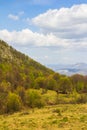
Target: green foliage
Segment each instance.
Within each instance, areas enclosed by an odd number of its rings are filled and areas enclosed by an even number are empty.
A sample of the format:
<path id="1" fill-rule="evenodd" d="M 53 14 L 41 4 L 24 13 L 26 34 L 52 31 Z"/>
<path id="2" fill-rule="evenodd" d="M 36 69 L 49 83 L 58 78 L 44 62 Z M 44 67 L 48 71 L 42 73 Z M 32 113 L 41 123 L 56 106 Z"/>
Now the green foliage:
<path id="1" fill-rule="evenodd" d="M 25 88 L 21 86 L 18 86 L 16 92 L 18 96 L 19 94 L 20 99 L 21 97 L 22 103 L 26 104 L 25 103 Z"/>
<path id="2" fill-rule="evenodd" d="M 16 94 L 14 93 L 9 93 L 7 99 L 7 103 L 6 110 L 7 114 L 8 112 L 12 112 L 19 111 L 20 110 L 22 106 L 20 97 Z"/>
<path id="3" fill-rule="evenodd" d="M 54 78 L 52 79 L 55 79 L 57 83 L 60 81 L 61 75 L 58 73 L 54 73 L 52 77 Z"/>
<path id="4" fill-rule="evenodd" d="M 40 89 L 41 88 L 45 88 L 45 78 L 43 77 L 38 77 L 37 79 L 36 77 L 35 84 L 35 88 Z"/>
<path id="5" fill-rule="evenodd" d="M 6 106 L 7 94 L 8 93 L 0 92 L 0 114 L 6 113 L 5 112 Z"/>
<path id="6" fill-rule="evenodd" d="M 76 102 L 79 103 L 87 103 L 87 94 L 80 94 L 79 97 Z"/>
<path id="7" fill-rule="evenodd" d="M 11 91 L 11 86 L 10 82 L 2 81 L 0 85 L 0 92 L 7 93 Z"/>
<path id="8" fill-rule="evenodd" d="M 60 80 L 59 87 L 59 91 L 64 94 L 67 94 L 72 92 L 73 86 L 69 78 L 67 77 L 62 77 Z"/>
<path id="9" fill-rule="evenodd" d="M 77 74 L 72 76 L 71 75 L 71 80 L 73 84 L 75 90 L 79 93 L 87 92 L 86 86 L 87 82 L 86 76 L 82 76 L 82 75 Z"/>
<path id="10" fill-rule="evenodd" d="M 51 90 L 47 90 L 47 92 L 42 95 L 42 97 L 44 100 L 47 106 L 48 105 L 56 105 L 57 104 L 56 100 L 57 96 L 57 93 L 55 91 Z"/>
<path id="11" fill-rule="evenodd" d="M 35 90 L 29 89 L 31 90 L 27 90 L 26 93 L 26 98 L 25 98 L 26 100 L 26 104 L 30 107 L 32 108 L 37 107 L 39 108 L 44 106 L 44 102 L 40 94 L 37 90 Z"/>
<path id="12" fill-rule="evenodd" d="M 54 80 L 52 76 L 49 76 L 45 81 L 45 88 L 51 90 L 55 90 L 55 89 L 57 85 L 57 83 L 55 79 Z"/>

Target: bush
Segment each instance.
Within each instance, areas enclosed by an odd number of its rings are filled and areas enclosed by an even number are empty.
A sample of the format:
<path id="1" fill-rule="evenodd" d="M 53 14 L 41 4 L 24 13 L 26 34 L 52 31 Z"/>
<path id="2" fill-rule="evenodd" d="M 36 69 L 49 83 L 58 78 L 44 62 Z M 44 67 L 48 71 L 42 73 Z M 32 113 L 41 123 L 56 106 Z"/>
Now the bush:
<path id="1" fill-rule="evenodd" d="M 74 91 L 73 92 L 70 96 L 71 100 L 70 103 L 73 104 L 77 104 L 75 103 L 79 104 L 82 103 L 87 103 L 87 95 L 83 93 L 84 94 L 79 94 L 78 92 Z"/>
<path id="2" fill-rule="evenodd" d="M 73 86 L 71 80 L 67 77 L 63 77 L 60 79 L 59 86 L 59 92 L 61 92 L 63 94 L 68 94 L 72 93 L 73 89 Z"/>
<path id="3" fill-rule="evenodd" d="M 77 100 L 77 103 L 87 103 L 87 95 L 83 94 L 81 94 Z"/>
<path id="4" fill-rule="evenodd" d="M 22 101 L 23 104 L 25 104 L 25 88 L 21 86 L 18 86 L 16 92 L 20 97 Z"/>
<path id="5" fill-rule="evenodd" d="M 9 93 L 7 99 L 7 103 L 6 112 L 9 113 L 7 112 L 12 112 L 19 111 L 20 110 L 22 106 L 20 97 L 16 94 L 14 93 Z"/>
<path id="6" fill-rule="evenodd" d="M 29 107 L 33 108 L 36 107 L 40 108 L 44 106 L 44 102 L 42 98 L 40 92 L 39 94 L 38 90 L 34 90 L 30 89 L 31 90 L 27 90 L 26 94 L 25 98 L 26 96 L 26 103 Z"/>

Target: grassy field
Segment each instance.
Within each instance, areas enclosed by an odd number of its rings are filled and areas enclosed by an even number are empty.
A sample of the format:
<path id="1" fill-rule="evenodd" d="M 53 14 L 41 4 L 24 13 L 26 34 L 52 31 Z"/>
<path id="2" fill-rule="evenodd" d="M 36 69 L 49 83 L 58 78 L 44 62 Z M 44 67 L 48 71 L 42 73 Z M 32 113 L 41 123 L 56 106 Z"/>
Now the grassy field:
<path id="1" fill-rule="evenodd" d="M 15 113 L 11 115 L 0 115 L 0 130 L 87 130 L 87 104 L 78 104 L 71 105 L 68 104 L 64 105 L 60 105 L 54 106 L 48 107 L 50 106 L 40 109 L 26 110 L 16 113 Z"/>

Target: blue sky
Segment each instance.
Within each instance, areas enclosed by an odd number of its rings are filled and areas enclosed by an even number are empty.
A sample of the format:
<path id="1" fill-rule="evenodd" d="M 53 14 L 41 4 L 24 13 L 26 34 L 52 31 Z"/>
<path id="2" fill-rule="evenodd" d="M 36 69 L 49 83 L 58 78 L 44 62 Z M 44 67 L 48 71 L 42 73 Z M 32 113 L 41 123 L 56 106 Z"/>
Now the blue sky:
<path id="1" fill-rule="evenodd" d="M 0 39 L 3 39 L 18 50 L 28 55 L 41 63 L 46 65 L 49 64 L 70 64 L 82 62 L 86 62 L 87 64 L 87 0 L 67 0 L 69 1 L 63 0 L 5 0 L 0 0 Z"/>

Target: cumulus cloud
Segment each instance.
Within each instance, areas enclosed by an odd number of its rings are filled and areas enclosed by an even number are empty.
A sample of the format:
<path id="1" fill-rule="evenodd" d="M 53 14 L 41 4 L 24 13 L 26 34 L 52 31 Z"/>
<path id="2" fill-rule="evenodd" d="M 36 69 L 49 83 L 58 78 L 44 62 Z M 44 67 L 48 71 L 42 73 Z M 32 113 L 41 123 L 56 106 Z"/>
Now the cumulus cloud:
<path id="1" fill-rule="evenodd" d="M 77 40 L 75 39 L 66 39 L 60 38 L 55 35 L 51 33 L 49 34 L 45 34 L 34 32 L 30 31 L 32 30 L 26 29 L 24 29 L 20 31 L 13 31 L 11 32 L 7 30 L 0 30 L 0 35 L 1 39 L 2 39 L 8 42 L 9 43 L 10 43 L 21 46 L 28 46 L 43 47 L 58 47 L 59 49 L 62 48 L 71 48 L 73 47 L 77 48 L 82 47 L 87 47 L 87 38 L 84 38 L 83 42 L 82 39 Z"/>
<path id="2" fill-rule="evenodd" d="M 32 23 L 37 26 L 41 28 L 45 33 L 53 32 L 54 33 L 58 36 L 64 38 L 76 38 L 87 37 L 87 4 L 80 4 L 82 5 L 77 5 L 70 7 L 72 8 L 67 8 L 53 9 L 53 10 L 51 9 L 44 13 L 39 15 L 34 18 L 32 18 Z"/>
<path id="3" fill-rule="evenodd" d="M 78 49 L 83 48 L 87 48 L 87 4 L 80 4 L 82 5 L 77 5 L 73 6 L 70 8 L 63 8 L 59 9 L 49 10 L 46 12 L 37 16 L 38 17 L 32 18 L 32 23 L 40 28 L 42 30 L 39 32 L 34 32 L 31 30 L 27 28 L 20 31 L 13 31 L 11 32 L 7 30 L 0 30 L 0 37 L 4 40 L 8 42 L 17 45 L 15 44 L 22 46 L 27 46 L 44 47 L 56 47 L 60 49 L 66 48 L 68 49 L 73 48 Z M 31 22 L 29 18 L 27 18 L 27 22 Z M 23 13 L 24 12 L 20 13 L 23 14 Z M 15 19 L 17 19 L 16 17 Z"/>
<path id="4" fill-rule="evenodd" d="M 32 30 L 26 29 L 24 29 L 20 31 L 13 31 L 11 32 L 7 30 L 0 30 L 0 37 L 6 41 L 10 43 L 12 43 L 27 46 L 25 45 L 38 46 L 47 46 L 45 47 L 53 46 L 57 46 L 61 47 L 64 46 L 64 47 L 68 46 L 68 41 L 65 39 L 61 39 L 52 34 L 53 33 L 47 34 L 45 35 L 40 33 L 34 32 L 30 31 Z"/>

